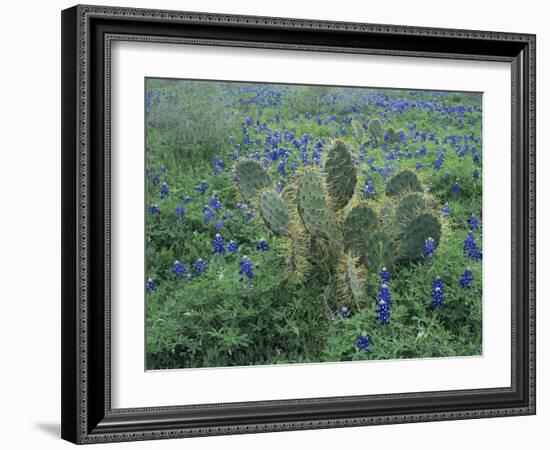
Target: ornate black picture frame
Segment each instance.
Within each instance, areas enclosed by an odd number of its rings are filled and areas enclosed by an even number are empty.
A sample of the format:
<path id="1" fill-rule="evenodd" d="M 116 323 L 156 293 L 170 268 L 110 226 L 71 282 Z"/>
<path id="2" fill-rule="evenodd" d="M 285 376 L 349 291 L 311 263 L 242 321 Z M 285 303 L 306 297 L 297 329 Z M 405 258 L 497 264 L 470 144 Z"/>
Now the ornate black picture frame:
<path id="1" fill-rule="evenodd" d="M 535 35 L 524 34 L 321 21 L 90 6 L 75 6 L 62 13 L 62 437 L 76 444 L 323 428 L 535 414 Z M 111 408 L 110 297 L 110 86 L 110 44 L 116 40 L 248 47 L 266 49 L 284 49 L 473 60 L 510 62 L 512 69 L 512 174 L 512 361 L 511 386 L 503 388 L 285 400 L 203 405 L 117 409 Z"/>

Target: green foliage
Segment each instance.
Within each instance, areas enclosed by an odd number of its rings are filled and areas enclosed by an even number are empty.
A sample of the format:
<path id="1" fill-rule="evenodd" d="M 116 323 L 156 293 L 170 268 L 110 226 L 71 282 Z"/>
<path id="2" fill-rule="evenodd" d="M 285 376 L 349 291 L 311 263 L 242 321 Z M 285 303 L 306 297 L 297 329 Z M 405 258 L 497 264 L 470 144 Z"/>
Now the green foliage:
<path id="1" fill-rule="evenodd" d="M 377 146 L 379 142 L 380 143 L 383 138 L 383 129 L 380 120 L 377 118 L 375 118 L 370 121 L 368 129 L 375 141 L 375 143 Z"/>

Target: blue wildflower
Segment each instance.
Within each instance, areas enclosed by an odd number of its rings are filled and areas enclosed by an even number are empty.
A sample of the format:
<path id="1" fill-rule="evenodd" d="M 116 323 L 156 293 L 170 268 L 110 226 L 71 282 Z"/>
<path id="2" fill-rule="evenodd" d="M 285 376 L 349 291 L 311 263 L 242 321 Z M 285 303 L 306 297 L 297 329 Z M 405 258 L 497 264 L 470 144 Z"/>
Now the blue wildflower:
<path id="1" fill-rule="evenodd" d="M 378 297 L 376 316 L 376 320 L 378 320 L 381 324 L 385 325 L 389 324 L 390 318 L 391 295 L 390 290 L 388 285 L 384 283 L 381 285 Z"/>
<path id="2" fill-rule="evenodd" d="M 365 333 L 362 334 L 362 335 L 357 338 L 356 345 L 357 349 L 366 351 L 367 352 L 369 351 L 370 343 L 370 337 Z"/>
<path id="3" fill-rule="evenodd" d="M 240 266 L 241 268 L 239 272 L 240 275 L 246 275 L 246 277 L 250 280 L 254 278 L 253 268 L 252 266 L 252 262 L 250 258 L 245 256 L 240 262 Z M 243 277 L 241 277 L 241 282 L 243 279 Z"/>
<path id="4" fill-rule="evenodd" d="M 445 203 L 445 204 L 442 208 L 442 212 L 445 218 L 447 219 L 449 218 L 451 214 L 451 210 L 448 204 L 449 203 Z"/>
<path id="5" fill-rule="evenodd" d="M 236 241 L 232 240 L 229 241 L 227 248 L 229 252 L 233 253 L 237 252 L 239 247 Z"/>
<path id="6" fill-rule="evenodd" d="M 151 214 L 156 215 L 160 214 L 160 210 L 157 204 L 151 204 L 149 208 Z"/>
<path id="7" fill-rule="evenodd" d="M 369 198 L 374 194 L 375 190 L 374 184 L 373 184 L 371 180 L 370 180 L 366 183 L 363 194 L 365 198 Z"/>
<path id="8" fill-rule="evenodd" d="M 186 269 L 184 265 L 180 261 L 176 260 L 173 264 L 173 271 L 176 276 L 178 278 L 186 272 Z"/>
<path id="9" fill-rule="evenodd" d="M 184 204 L 188 204 L 192 199 L 189 197 L 187 196 L 183 198 L 183 202 Z"/>
<path id="10" fill-rule="evenodd" d="M 469 289 L 472 281 L 473 281 L 473 273 L 470 268 L 467 268 L 463 273 L 460 280 L 460 285 L 462 288 Z"/>
<path id="11" fill-rule="evenodd" d="M 351 313 L 350 309 L 346 306 L 343 306 L 340 311 L 341 315 L 343 318 L 347 318 L 349 317 Z"/>
<path id="12" fill-rule="evenodd" d="M 475 238 L 472 232 L 468 232 L 468 235 L 464 242 L 463 247 L 464 255 L 472 259 L 482 259 L 482 255 L 476 244 Z"/>
<path id="13" fill-rule="evenodd" d="M 219 175 L 222 171 L 224 168 L 224 163 L 222 159 L 218 156 L 215 156 L 213 160 L 214 164 L 214 170 L 213 170 L 215 175 Z"/>
<path id="14" fill-rule="evenodd" d="M 206 263 L 202 258 L 198 258 L 196 262 L 194 268 L 194 274 L 197 276 L 201 275 L 204 271 L 206 267 Z"/>
<path id="15" fill-rule="evenodd" d="M 390 280 L 390 274 L 386 267 L 383 267 L 380 273 L 380 276 L 383 283 L 389 284 Z"/>
<path id="16" fill-rule="evenodd" d="M 444 283 L 438 275 L 432 282 L 432 307 L 439 307 L 443 306 L 444 296 Z"/>
<path id="17" fill-rule="evenodd" d="M 425 240 L 425 242 L 423 248 L 423 252 L 424 256 L 428 263 L 431 263 L 433 259 L 435 252 L 435 242 L 433 238 L 429 237 Z"/>
<path id="18" fill-rule="evenodd" d="M 453 193 L 456 195 L 458 195 L 460 191 L 460 186 L 457 179 L 453 185 L 452 190 L 453 188 Z"/>
<path id="19" fill-rule="evenodd" d="M 198 192 L 203 193 L 207 190 L 209 186 L 207 182 L 204 180 L 199 183 L 199 184 L 196 188 L 196 189 Z"/>
<path id="20" fill-rule="evenodd" d="M 474 216 L 473 213 L 468 222 L 471 230 L 477 230 L 479 225 L 478 220 L 475 215 Z"/>
<path id="21" fill-rule="evenodd" d="M 214 212 L 210 206 L 209 205 L 205 205 L 203 211 L 204 212 L 203 217 L 204 221 L 207 222 L 215 218 L 215 216 Z"/>
<path id="22" fill-rule="evenodd" d="M 155 281 L 153 279 L 149 278 L 146 283 L 146 288 L 147 292 L 153 292 L 157 290 L 157 286 Z"/>
<path id="23" fill-rule="evenodd" d="M 214 253 L 217 254 L 224 254 L 225 252 L 225 245 L 224 241 L 222 237 L 218 232 L 215 236 L 214 241 L 213 239 L 212 244 L 214 248 Z"/>
<path id="24" fill-rule="evenodd" d="M 184 217 L 186 210 L 184 205 L 179 205 L 176 209 L 176 213 L 179 218 Z"/>
<path id="25" fill-rule="evenodd" d="M 262 237 L 257 243 L 257 249 L 261 251 L 266 251 L 269 247 L 268 243 Z"/>
<path id="26" fill-rule="evenodd" d="M 224 225 L 224 222 L 221 220 L 217 220 L 214 225 L 216 229 L 217 231 L 218 229 L 218 231 L 222 229 Z"/>
<path id="27" fill-rule="evenodd" d="M 479 179 L 479 172 L 477 168 L 476 168 L 473 173 L 473 179 L 474 181 Z"/>
<path id="28" fill-rule="evenodd" d="M 210 206 L 214 208 L 216 211 L 220 211 L 222 209 L 222 205 L 215 194 L 213 194 L 210 199 Z"/>
<path id="29" fill-rule="evenodd" d="M 164 182 L 161 187 L 160 193 L 161 197 L 162 198 L 166 198 L 169 194 L 169 188 L 168 184 Z"/>

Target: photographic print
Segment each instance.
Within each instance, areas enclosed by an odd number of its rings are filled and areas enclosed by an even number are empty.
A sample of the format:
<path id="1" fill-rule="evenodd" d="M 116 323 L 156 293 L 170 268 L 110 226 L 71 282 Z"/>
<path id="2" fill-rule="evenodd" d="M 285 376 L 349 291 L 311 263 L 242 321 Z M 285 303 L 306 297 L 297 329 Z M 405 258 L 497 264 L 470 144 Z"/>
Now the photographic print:
<path id="1" fill-rule="evenodd" d="M 482 351 L 482 93 L 179 79 L 145 78 L 145 249 L 146 366 L 148 370 L 400 359 L 478 356 Z"/>

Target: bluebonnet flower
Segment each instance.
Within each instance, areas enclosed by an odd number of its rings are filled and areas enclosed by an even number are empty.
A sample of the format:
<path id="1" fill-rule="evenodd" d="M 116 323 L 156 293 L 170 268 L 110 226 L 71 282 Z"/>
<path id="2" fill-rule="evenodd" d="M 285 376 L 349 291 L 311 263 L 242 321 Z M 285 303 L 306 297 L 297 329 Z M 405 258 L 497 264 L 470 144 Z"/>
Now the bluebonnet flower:
<path id="1" fill-rule="evenodd" d="M 151 175 L 151 179 L 153 184 L 156 185 L 160 182 L 160 174 L 156 173 Z"/>
<path id="2" fill-rule="evenodd" d="M 186 196 L 183 199 L 183 203 L 186 204 L 188 204 L 192 199 L 190 197 Z"/>
<path id="3" fill-rule="evenodd" d="M 463 273 L 460 280 L 460 285 L 462 288 L 469 289 L 472 281 L 473 281 L 473 273 L 470 268 L 467 268 Z"/>
<path id="4" fill-rule="evenodd" d="M 460 191 L 460 186 L 457 179 L 453 185 L 452 190 L 453 188 L 453 193 L 456 195 L 458 195 Z"/>
<path id="5" fill-rule="evenodd" d="M 479 225 L 478 220 L 475 215 L 472 214 L 472 215 L 469 220 L 469 225 L 471 230 L 477 230 Z"/>
<path id="6" fill-rule="evenodd" d="M 215 236 L 214 241 L 213 239 L 212 244 L 214 248 L 214 253 L 217 254 L 224 254 L 225 252 L 225 245 L 224 241 L 222 237 L 218 232 Z"/>
<path id="7" fill-rule="evenodd" d="M 479 172 L 477 168 L 476 168 L 473 173 L 473 179 L 474 181 L 479 179 Z"/>
<path id="8" fill-rule="evenodd" d="M 369 198 L 374 194 L 375 190 L 374 185 L 370 179 L 366 184 L 364 190 L 364 196 L 365 198 Z"/>
<path id="9" fill-rule="evenodd" d="M 166 198 L 169 194 L 169 188 L 168 184 L 164 182 L 161 187 L 160 193 L 161 197 L 162 198 Z"/>
<path id="10" fill-rule="evenodd" d="M 434 161 L 433 165 L 435 169 L 436 170 L 440 170 L 443 164 L 443 153 L 439 153 L 437 159 L 435 160 Z"/>
<path id="11" fill-rule="evenodd" d="M 248 211 L 246 215 L 246 219 L 247 221 L 251 221 L 253 219 L 255 214 L 254 211 Z"/>
<path id="12" fill-rule="evenodd" d="M 221 230 L 223 228 L 224 222 L 221 220 L 217 220 L 214 225 L 217 231 Z"/>
<path id="13" fill-rule="evenodd" d="M 205 205 L 203 211 L 204 212 L 203 217 L 204 221 L 207 222 L 215 218 L 215 215 L 212 209 L 209 205 Z"/>
<path id="14" fill-rule="evenodd" d="M 179 218 L 184 217 L 186 210 L 184 205 L 179 205 L 176 209 L 176 213 Z"/>
<path id="15" fill-rule="evenodd" d="M 240 275 L 246 275 L 246 277 L 250 280 L 254 278 L 253 268 L 252 266 L 252 262 L 250 258 L 245 256 L 240 262 L 240 266 L 241 268 L 239 272 Z M 243 277 L 241 277 L 241 282 L 243 279 Z"/>
<path id="16" fill-rule="evenodd" d="M 431 263 L 433 259 L 435 252 L 435 242 L 433 238 L 429 237 L 424 241 L 423 252 L 424 256 L 428 263 Z"/>
<path id="17" fill-rule="evenodd" d="M 257 249 L 261 251 L 266 251 L 269 247 L 268 243 L 262 237 L 257 243 Z"/>
<path id="18" fill-rule="evenodd" d="M 367 352 L 369 351 L 370 343 L 370 337 L 365 333 L 362 334 L 362 335 L 357 338 L 356 345 L 357 349 L 366 351 Z"/>
<path id="19" fill-rule="evenodd" d="M 380 273 L 380 276 L 383 283 L 389 284 L 390 280 L 390 274 L 386 267 L 383 267 Z"/>
<path id="20" fill-rule="evenodd" d="M 147 292 L 153 292 L 157 290 L 157 286 L 155 281 L 153 279 L 149 278 L 146 283 L 146 288 Z"/>
<path id="21" fill-rule="evenodd" d="M 229 241 L 227 248 L 229 252 L 233 253 L 237 252 L 239 247 L 236 241 L 232 240 Z"/>
<path id="22" fill-rule="evenodd" d="M 214 173 L 215 175 L 219 175 L 222 171 L 224 168 L 224 163 L 222 159 L 218 156 L 215 156 L 213 160 L 214 164 Z"/>
<path id="23" fill-rule="evenodd" d="M 248 210 L 248 208 L 246 204 L 244 203 L 240 203 L 236 205 L 236 208 L 240 211 L 246 213 Z"/>
<path id="24" fill-rule="evenodd" d="M 347 318 L 349 317 L 351 313 L 350 309 L 346 306 L 342 306 L 340 313 L 343 318 Z"/>
<path id="25" fill-rule="evenodd" d="M 186 272 L 186 269 L 184 265 L 180 261 L 176 260 L 173 264 L 173 271 L 178 278 Z"/>
<path id="26" fill-rule="evenodd" d="M 209 186 L 207 182 L 204 180 L 199 183 L 199 184 L 196 188 L 196 189 L 198 192 L 203 193 L 207 190 Z"/>
<path id="27" fill-rule="evenodd" d="M 442 212 L 445 218 L 447 219 L 449 218 L 451 214 L 451 210 L 448 204 L 449 203 L 445 203 L 445 204 L 442 208 Z"/>
<path id="28" fill-rule="evenodd" d="M 464 254 L 468 257 L 472 259 L 482 259 L 482 255 L 476 244 L 475 238 L 472 232 L 468 232 L 468 235 L 464 242 L 463 248 Z"/>
<path id="29" fill-rule="evenodd" d="M 151 204 L 149 208 L 151 214 L 156 215 L 160 214 L 160 210 L 157 204 Z"/>
<path id="30" fill-rule="evenodd" d="M 421 170 L 423 168 L 423 164 L 421 162 L 417 162 L 416 165 L 416 170 Z"/>
<path id="31" fill-rule="evenodd" d="M 450 173 L 447 171 L 444 176 L 444 179 L 446 183 L 450 183 Z"/>
<path id="32" fill-rule="evenodd" d="M 198 258 L 196 262 L 194 268 L 194 274 L 197 276 L 201 275 L 204 271 L 206 267 L 206 263 L 202 258 Z"/>
<path id="33" fill-rule="evenodd" d="M 391 295 L 390 290 L 388 285 L 384 283 L 381 285 L 378 297 L 376 316 L 376 318 L 380 323 L 384 325 L 389 324 L 390 318 Z"/>
<path id="34" fill-rule="evenodd" d="M 214 208 L 216 211 L 220 211 L 222 209 L 222 205 L 215 194 L 213 194 L 210 199 L 210 206 Z"/>
<path id="35" fill-rule="evenodd" d="M 444 283 L 438 275 L 432 282 L 432 307 L 439 307 L 443 306 L 444 296 Z"/>
<path id="36" fill-rule="evenodd" d="M 162 166 L 160 170 L 160 172 L 164 174 L 167 173 L 167 168 L 163 166 Z"/>

